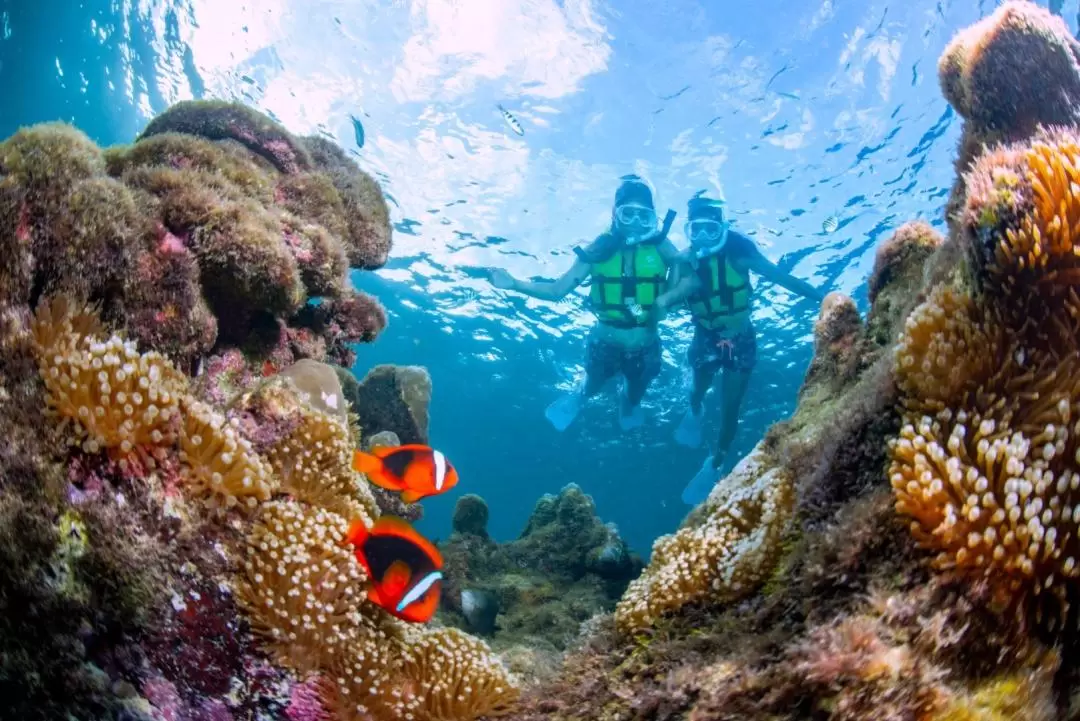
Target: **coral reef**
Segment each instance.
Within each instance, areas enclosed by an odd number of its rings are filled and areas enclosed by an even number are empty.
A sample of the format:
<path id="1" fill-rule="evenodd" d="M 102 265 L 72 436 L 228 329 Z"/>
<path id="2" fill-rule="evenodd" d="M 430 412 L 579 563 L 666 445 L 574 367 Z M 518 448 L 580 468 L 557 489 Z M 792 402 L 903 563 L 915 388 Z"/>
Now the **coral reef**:
<path id="1" fill-rule="evenodd" d="M 454 531 L 449 539 L 439 545 L 445 561 L 444 599 L 439 614 L 448 623 L 489 637 L 496 648 L 506 650 L 523 643 L 538 649 L 562 650 L 577 636 L 580 624 L 595 614 L 611 610 L 631 578 L 641 570 L 641 560 L 631 552 L 614 527 L 597 518 L 594 502 L 572 483 L 557 494 L 541 497 L 519 538 L 500 544 L 486 534 L 487 507 L 483 499 L 472 494 L 461 497 L 454 510 Z M 462 596 L 468 591 L 489 598 L 493 614 L 497 611 L 497 625 L 491 629 L 469 618 Z"/>
<path id="2" fill-rule="evenodd" d="M 780 557 L 783 537 L 794 506 L 794 480 L 786 469 L 771 467 L 759 449 L 747 456 L 711 493 L 700 515 L 701 521 L 687 525 L 674 534 L 662 537 L 654 543 L 651 561 L 642 576 L 631 583 L 616 609 L 615 620 L 621 630 L 631 632 L 651 625 L 665 613 L 679 610 L 686 604 L 703 601 L 722 602 L 737 600 L 754 591 L 771 573 Z"/>
<path id="3" fill-rule="evenodd" d="M 328 151 L 319 140 L 295 138 L 268 118 L 243 105 L 203 101 L 180 103 L 153 120 L 134 145 L 102 151 L 78 130 L 58 123 L 24 128 L 0 145 L 0 246 L 10 260 L 0 272 L 0 302 L 35 306 L 41 297 L 66 294 L 101 305 L 104 320 L 123 329 L 140 349 L 150 348 L 191 371 L 211 353 L 241 348 L 256 366 L 277 351 L 274 366 L 281 368 L 309 354 L 351 365 L 355 355 L 348 345 L 372 340 L 386 324 L 385 313 L 375 300 L 350 288 L 348 267 L 375 268 L 384 263 L 392 243 L 387 211 L 379 186 L 345 156 Z M 305 147 L 309 142 L 319 149 L 314 158 Z M 308 300 L 323 301 L 309 310 Z"/>
<path id="4" fill-rule="evenodd" d="M 922 287 L 932 285 L 926 277 L 927 262 L 933 254 L 941 248 L 945 240 L 933 227 L 923 221 L 913 221 L 900 226 L 889 239 L 879 245 L 876 250 L 874 265 L 868 280 L 868 295 L 872 310 L 867 320 L 871 335 L 877 343 L 884 345 L 889 344 L 895 339 L 887 336 L 922 298 L 919 291 Z"/>
<path id="5" fill-rule="evenodd" d="M 60 125 L 30 127 L 0 145 L 0 241 L 12 260 L 0 273 L 0 432 L 0 527 L 6 571 L 0 588 L 3 718 L 204 719 L 276 718 L 458 721 L 507 713 L 518 695 L 518 684 L 484 642 L 451 628 L 409 628 L 366 600 L 367 578 L 344 539 L 349 523 L 369 524 L 381 512 L 365 479 L 351 469 L 352 450 L 360 441 L 357 418 L 335 369 L 318 358 L 353 362 L 352 343 L 373 339 L 386 322 L 378 302 L 349 288 L 348 267 L 378 267 L 389 251 L 390 231 L 380 190 L 350 161 L 318 141 L 297 139 L 255 111 L 222 103 L 184 103 L 155 120 L 134 146 L 101 151 L 76 130 Z M 425 431 L 429 381 L 421 398 L 401 396 Z"/>
<path id="6" fill-rule="evenodd" d="M 865 327 L 842 296 L 824 303 L 815 334 L 815 354 L 794 415 L 770 429 L 762 443 L 672 535 L 661 540 L 641 578 L 632 583 L 614 615 L 593 621 L 558 673 L 528 693 L 519 719 L 926 719 L 1056 719 L 1076 716 L 1076 539 L 1079 409 L 1076 272 L 1077 105 L 1077 45 L 1061 22 L 1031 3 L 1009 2 L 952 41 L 940 63 L 943 92 L 965 120 L 956 187 L 949 206 L 950 238 L 943 240 L 923 223 L 904 226 L 880 248 L 870 282 L 871 307 Z M 788 480 L 795 494 L 785 529 L 763 544 L 758 536 L 727 554 L 717 551 L 747 526 L 764 535 L 768 529 L 755 515 L 733 514 L 741 527 L 716 512 L 749 496 L 746 483 L 771 475 Z M 745 568 L 737 560 L 762 548 L 765 557 Z"/>
<path id="7" fill-rule="evenodd" d="M 1021 140 L 1033 134 L 1039 126 L 1080 124 L 1080 46 L 1062 19 L 1034 3 L 1023 0 L 1011 0 L 1002 4 L 991 14 L 956 35 L 941 55 L 938 66 L 940 85 L 945 98 L 964 121 L 956 164 L 957 176 L 946 211 L 951 230 L 956 231 L 956 216 L 964 203 L 965 177 L 970 164 L 987 145 Z"/>
<path id="8" fill-rule="evenodd" d="M 481 538 L 487 538 L 487 524 L 489 517 L 489 509 L 483 498 L 475 494 L 466 494 L 460 498 L 455 505 L 452 522 L 453 533 L 475 536 Z"/>
<path id="9" fill-rule="evenodd" d="M 1071 233 L 1079 217 L 1073 179 L 1080 148 L 1070 131 L 1055 131 L 988 153 L 975 163 L 969 180 L 962 238 L 972 290 L 959 284 L 942 286 L 912 313 L 897 348 L 897 381 L 905 408 L 904 426 L 892 445 L 891 480 L 897 494 L 897 510 L 912 520 L 912 530 L 920 544 L 937 552 L 935 566 L 975 578 L 992 577 L 998 602 L 1010 608 L 1035 595 L 1042 611 L 1048 604 L 1063 621 L 1073 600 L 1071 579 L 1080 575 L 1077 565 L 1076 527 L 1080 514 L 1080 450 L 1075 419 L 1080 416 L 1080 368 L 1077 364 L 1076 252 Z"/>

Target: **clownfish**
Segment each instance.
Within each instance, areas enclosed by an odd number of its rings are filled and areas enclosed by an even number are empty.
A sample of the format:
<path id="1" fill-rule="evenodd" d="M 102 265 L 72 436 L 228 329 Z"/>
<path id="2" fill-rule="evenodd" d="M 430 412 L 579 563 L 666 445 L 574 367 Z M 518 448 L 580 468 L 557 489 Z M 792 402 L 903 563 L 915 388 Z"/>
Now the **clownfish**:
<path id="1" fill-rule="evenodd" d="M 401 498 L 406 503 L 413 503 L 425 497 L 442 493 L 455 486 L 458 481 L 457 472 L 441 452 L 424 445 L 405 445 L 394 447 L 380 447 L 372 449 L 370 453 L 359 451 L 354 452 L 353 469 L 366 475 L 371 482 L 378 486 L 389 490 L 401 492 Z"/>
<path id="2" fill-rule="evenodd" d="M 346 540 L 354 547 L 355 556 L 369 576 L 370 584 L 367 595 L 369 600 L 397 618 L 414 623 L 424 623 L 431 619 L 437 609 L 441 592 L 443 559 L 434 545 L 418 533 L 403 519 L 383 515 L 368 529 L 359 518 L 351 524 Z"/>

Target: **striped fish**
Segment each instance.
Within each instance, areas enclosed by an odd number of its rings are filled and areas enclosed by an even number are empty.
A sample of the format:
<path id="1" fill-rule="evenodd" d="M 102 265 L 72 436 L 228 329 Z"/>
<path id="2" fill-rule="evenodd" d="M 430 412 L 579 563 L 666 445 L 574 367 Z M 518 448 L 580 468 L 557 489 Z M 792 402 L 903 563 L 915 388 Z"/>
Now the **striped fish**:
<path id="1" fill-rule="evenodd" d="M 839 227 L 839 221 L 836 215 L 829 215 L 822 223 L 822 230 L 827 234 L 834 232 Z"/>

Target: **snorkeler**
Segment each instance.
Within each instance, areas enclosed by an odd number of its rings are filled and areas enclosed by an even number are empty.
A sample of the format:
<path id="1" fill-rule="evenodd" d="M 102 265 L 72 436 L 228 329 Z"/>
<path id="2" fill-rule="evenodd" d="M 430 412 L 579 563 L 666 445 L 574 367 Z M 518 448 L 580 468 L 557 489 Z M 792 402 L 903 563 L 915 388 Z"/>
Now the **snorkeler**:
<path id="1" fill-rule="evenodd" d="M 719 438 L 699 471 L 683 492 L 683 501 L 694 506 L 706 497 L 718 478 L 737 428 L 740 408 L 756 359 L 756 335 L 751 320 L 753 290 L 749 275 L 751 271 L 797 294 L 820 302 L 825 296 L 821 291 L 781 270 L 764 256 L 750 238 L 730 228 L 723 201 L 704 197 L 699 194 L 689 201 L 685 233 L 691 245 L 675 268 L 673 286 L 657 300 L 657 311 L 661 313 L 686 300 L 694 326 L 694 335 L 688 354 L 688 362 L 694 375 L 688 410 L 674 435 L 678 444 L 699 447 L 702 440 L 702 404 L 717 372 L 722 369 L 721 410 Z"/>
<path id="2" fill-rule="evenodd" d="M 491 282 L 497 288 L 516 291 L 543 300 L 560 300 L 591 276 L 589 304 L 598 321 L 588 336 L 584 379 L 580 388 L 554 401 L 544 413 L 557 431 L 563 431 L 574 421 L 586 399 L 598 393 L 607 380 L 620 373 L 624 376 L 619 413 L 620 426 L 626 431 L 645 422 L 640 403 L 648 386 L 661 370 L 661 352 L 654 306 L 666 287 L 669 267 L 677 261 L 678 251 L 666 237 L 675 213 L 669 211 L 663 227 L 659 228 L 650 185 L 636 175 L 624 176 L 615 194 L 611 226 L 584 249 L 574 248 L 577 259 L 568 271 L 554 281 L 521 281 L 500 268 L 491 270 Z"/>

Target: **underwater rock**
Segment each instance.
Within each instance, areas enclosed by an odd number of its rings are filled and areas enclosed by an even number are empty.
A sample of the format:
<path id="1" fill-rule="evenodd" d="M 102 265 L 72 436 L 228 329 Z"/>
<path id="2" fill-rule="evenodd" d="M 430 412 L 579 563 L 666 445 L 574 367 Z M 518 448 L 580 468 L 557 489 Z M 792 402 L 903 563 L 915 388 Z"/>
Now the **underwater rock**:
<path id="1" fill-rule="evenodd" d="M 429 407 L 432 388 L 430 377 L 424 367 L 381 365 L 372 369 L 359 384 L 351 400 L 354 411 L 365 434 L 391 430 L 396 434 L 401 444 L 428 444 Z"/>
<path id="2" fill-rule="evenodd" d="M 609 528 L 597 518 L 594 501 L 573 483 L 566 485 L 556 496 L 545 496 L 538 501 L 520 537 L 506 545 L 506 551 L 512 562 L 520 567 L 541 570 L 552 575 L 561 576 L 572 582 L 588 572 L 588 558 L 591 551 L 604 548 L 609 543 Z"/>
<path id="3" fill-rule="evenodd" d="M 868 280 L 868 293 L 871 309 L 867 322 L 872 340 L 883 346 L 893 342 L 895 338 L 888 335 L 922 298 L 921 288 L 928 283 L 927 274 L 931 269 L 928 262 L 938 249 L 945 243 L 945 239 L 930 225 L 920 220 L 902 224 L 888 240 L 877 246 L 874 265 Z"/>
<path id="4" fill-rule="evenodd" d="M 458 499 L 455 505 L 452 521 L 452 528 L 455 533 L 472 535 L 487 539 L 487 524 L 489 516 L 489 509 L 483 498 L 475 494 L 467 494 Z"/>
<path id="5" fill-rule="evenodd" d="M 357 166 L 338 145 L 320 136 L 310 136 L 302 139 L 302 143 L 310 155 L 315 166 L 330 180 L 340 199 L 347 230 L 347 252 L 350 265 L 369 270 L 381 267 L 386 263 L 391 245 L 391 227 L 388 208 L 380 186 Z M 299 196 L 304 200 L 317 200 L 319 196 L 313 192 Z M 317 213 L 313 204 L 305 208 L 304 215 Z"/>
<path id="6" fill-rule="evenodd" d="M 862 321 L 853 300 L 842 293 L 831 292 L 823 300 L 814 329 L 815 342 L 813 359 L 804 378 L 803 391 L 819 383 L 846 384 L 855 377 L 865 354 L 859 344 L 862 339 Z"/>
<path id="7" fill-rule="evenodd" d="M 617 581 L 629 581 L 640 573 L 642 569 L 641 559 L 631 552 L 628 544 L 621 538 L 616 527 L 612 522 L 606 525 L 608 532 L 608 538 L 602 546 L 592 549 L 589 553 L 586 560 L 586 567 L 588 571 L 606 580 Z"/>
<path id="8" fill-rule="evenodd" d="M 165 133 L 176 133 L 206 138 L 210 140 L 235 140 L 274 165 L 281 173 L 292 174 L 311 169 L 312 161 L 301 143 L 268 117 L 245 105 L 214 100 L 180 101 L 152 120 L 140 136 L 139 141 Z"/>
<path id="9" fill-rule="evenodd" d="M 439 546 L 445 562 L 444 601 L 440 613 L 446 622 L 476 631 L 488 626 L 466 613 L 465 601 L 491 600 L 491 605 L 482 604 L 491 613 L 498 613 L 498 628 L 490 631 L 493 644 L 502 650 L 518 644 L 540 644 L 554 652 L 564 649 L 577 637 L 580 625 L 595 614 L 609 611 L 628 583 L 643 568 L 641 559 L 631 552 L 612 524 L 604 524 L 596 515 L 593 500 L 572 483 L 556 495 L 542 496 L 519 539 L 496 544 L 475 520 L 481 515 L 486 519 L 486 503 L 483 515 L 476 511 L 482 503 L 463 497 L 455 510 L 455 533 Z"/>
<path id="10" fill-rule="evenodd" d="M 345 156 L 321 172 L 300 143 L 268 118 L 243 105 L 202 101 L 177 104 L 155 119 L 135 144 L 101 151 L 82 133 L 61 123 L 26 127 L 0 144 L 0 248 L 10 260 L 0 271 L 0 303 L 35 306 L 42 296 L 66 293 L 100 305 L 104 321 L 192 372 L 211 350 L 241 349 L 249 356 L 267 356 L 292 335 L 288 357 L 274 361 L 281 368 L 302 357 L 332 358 L 351 363 L 354 354 L 348 344 L 371 341 L 385 326 L 385 313 L 374 299 L 350 289 L 348 267 L 376 267 L 369 254 L 350 261 L 355 222 L 365 223 L 365 241 L 383 262 L 390 247 L 390 229 L 376 227 L 387 211 L 379 187 Z M 289 188 L 287 210 L 275 189 L 281 176 L 306 169 L 311 182 Z M 297 328 L 311 332 L 318 343 L 295 343 Z M 308 311 L 307 300 L 322 298 L 317 311 Z M 335 182 L 349 195 L 344 203 Z M 319 196 L 308 204 L 305 191 Z"/>

